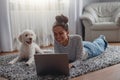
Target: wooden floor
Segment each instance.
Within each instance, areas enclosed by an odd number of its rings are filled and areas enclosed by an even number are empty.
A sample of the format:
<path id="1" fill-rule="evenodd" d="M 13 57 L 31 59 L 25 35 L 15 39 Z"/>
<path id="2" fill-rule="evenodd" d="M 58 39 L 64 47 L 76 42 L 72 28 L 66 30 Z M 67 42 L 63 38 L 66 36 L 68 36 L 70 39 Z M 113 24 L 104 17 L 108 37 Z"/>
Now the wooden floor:
<path id="1" fill-rule="evenodd" d="M 120 64 L 118 64 L 116 65 L 102 69 L 97 71 L 91 72 L 87 74 L 74 78 L 70 79 L 73 80 L 120 80 Z M 120 43 L 108 43 L 111 45 L 120 46 Z M 10 53 L 0 53 L 0 55 L 3 55 L 8 54 Z M 6 80 L 8 79 L 0 78 L 0 80 Z M 15 53 L 14 51 L 13 53 Z"/>
<path id="2" fill-rule="evenodd" d="M 120 64 L 119 64 L 106 68 L 104 68 L 104 69 L 93 72 L 89 73 L 85 75 L 80 76 L 76 78 L 71 79 L 74 80 L 120 80 Z"/>

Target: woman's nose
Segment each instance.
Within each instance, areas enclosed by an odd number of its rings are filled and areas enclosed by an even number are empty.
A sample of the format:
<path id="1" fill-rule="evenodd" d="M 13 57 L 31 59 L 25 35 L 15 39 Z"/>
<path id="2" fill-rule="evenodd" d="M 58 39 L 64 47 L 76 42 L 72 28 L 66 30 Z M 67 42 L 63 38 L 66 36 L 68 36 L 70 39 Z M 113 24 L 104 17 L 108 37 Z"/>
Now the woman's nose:
<path id="1" fill-rule="evenodd" d="M 58 38 L 60 38 L 60 35 L 58 34 L 55 36 Z"/>

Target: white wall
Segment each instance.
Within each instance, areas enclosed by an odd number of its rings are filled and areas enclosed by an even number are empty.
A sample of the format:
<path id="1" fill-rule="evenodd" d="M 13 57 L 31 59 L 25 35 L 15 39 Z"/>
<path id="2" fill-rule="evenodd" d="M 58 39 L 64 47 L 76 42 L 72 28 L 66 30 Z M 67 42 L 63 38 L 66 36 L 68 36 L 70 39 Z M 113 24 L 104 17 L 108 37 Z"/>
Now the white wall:
<path id="1" fill-rule="evenodd" d="M 83 7 L 89 4 L 97 2 L 100 2 L 100 0 L 83 0 Z"/>
<path id="2" fill-rule="evenodd" d="M 100 2 L 111 2 L 120 1 L 120 0 L 100 0 Z"/>

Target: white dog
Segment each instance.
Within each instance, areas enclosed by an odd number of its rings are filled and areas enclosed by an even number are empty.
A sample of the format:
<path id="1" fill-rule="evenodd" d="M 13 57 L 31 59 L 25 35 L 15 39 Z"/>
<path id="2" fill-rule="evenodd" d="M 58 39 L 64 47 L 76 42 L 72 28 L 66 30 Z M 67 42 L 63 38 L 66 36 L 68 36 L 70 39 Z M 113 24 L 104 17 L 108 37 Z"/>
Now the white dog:
<path id="1" fill-rule="evenodd" d="M 18 40 L 19 38 L 19 40 L 22 44 L 21 43 L 20 51 L 18 52 L 20 52 L 18 57 L 16 57 L 16 58 L 9 62 L 9 64 L 13 64 L 23 59 L 28 59 L 28 62 L 27 60 L 26 65 L 30 65 L 34 60 L 34 54 L 37 53 L 43 54 L 43 52 L 38 45 L 33 42 L 36 40 L 36 37 L 35 33 L 31 30 L 26 30 L 24 31 L 20 34 Z"/>

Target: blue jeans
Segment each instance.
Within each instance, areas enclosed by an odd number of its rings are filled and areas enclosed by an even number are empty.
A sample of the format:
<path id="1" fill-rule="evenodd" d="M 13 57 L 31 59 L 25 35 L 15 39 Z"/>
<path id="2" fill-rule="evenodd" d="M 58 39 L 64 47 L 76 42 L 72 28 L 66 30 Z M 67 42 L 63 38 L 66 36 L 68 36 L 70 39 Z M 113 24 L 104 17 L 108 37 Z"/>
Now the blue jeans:
<path id="1" fill-rule="evenodd" d="M 105 51 L 108 45 L 108 43 L 105 39 L 105 36 L 104 35 L 100 35 L 100 37 L 99 37 L 92 42 L 87 41 L 83 41 L 83 46 L 86 53 L 88 53 L 88 58 L 91 58 L 99 55 Z"/>

